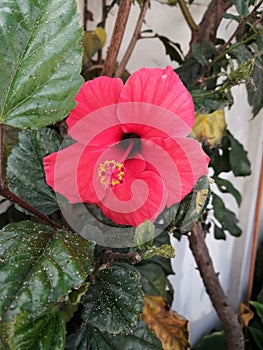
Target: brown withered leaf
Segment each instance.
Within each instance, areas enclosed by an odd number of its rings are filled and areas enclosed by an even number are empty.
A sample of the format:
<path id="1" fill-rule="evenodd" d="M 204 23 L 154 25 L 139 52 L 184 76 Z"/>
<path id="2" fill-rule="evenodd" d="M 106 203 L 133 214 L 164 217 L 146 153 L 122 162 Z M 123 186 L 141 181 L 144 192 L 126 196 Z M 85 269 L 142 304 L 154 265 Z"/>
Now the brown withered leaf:
<path id="1" fill-rule="evenodd" d="M 242 327 L 247 327 L 249 322 L 254 316 L 254 314 L 252 310 L 246 305 L 242 303 L 241 302 L 239 309 L 239 320 Z"/>
<path id="2" fill-rule="evenodd" d="M 189 349 L 190 343 L 189 345 L 188 337 L 189 333 L 188 328 L 188 321 L 170 308 L 166 301 L 160 296 L 150 296 L 146 295 L 144 298 L 144 308 L 142 313 L 141 318 L 148 326 L 151 330 L 160 340 L 162 344 L 163 350 L 184 350 Z"/>

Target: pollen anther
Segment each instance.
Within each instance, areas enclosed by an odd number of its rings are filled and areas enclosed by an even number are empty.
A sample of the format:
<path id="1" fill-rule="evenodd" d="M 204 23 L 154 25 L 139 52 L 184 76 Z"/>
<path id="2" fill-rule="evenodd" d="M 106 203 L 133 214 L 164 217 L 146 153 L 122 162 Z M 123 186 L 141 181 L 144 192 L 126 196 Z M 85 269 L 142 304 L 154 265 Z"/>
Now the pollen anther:
<path id="1" fill-rule="evenodd" d="M 113 160 L 106 160 L 105 162 L 100 164 L 98 170 L 98 175 L 100 179 L 100 182 L 105 186 L 111 188 L 116 185 L 118 184 L 122 184 L 124 182 L 123 178 L 125 174 L 125 168 L 123 163 L 120 163 Z"/>

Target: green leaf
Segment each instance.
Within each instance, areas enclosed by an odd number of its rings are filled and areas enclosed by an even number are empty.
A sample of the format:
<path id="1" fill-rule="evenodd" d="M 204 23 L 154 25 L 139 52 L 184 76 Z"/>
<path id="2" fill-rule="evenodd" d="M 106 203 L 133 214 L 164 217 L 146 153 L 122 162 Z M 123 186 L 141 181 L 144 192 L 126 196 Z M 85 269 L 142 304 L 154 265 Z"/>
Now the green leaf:
<path id="1" fill-rule="evenodd" d="M 214 193 L 213 192 L 212 199 L 212 204 L 214 208 L 214 215 L 215 217 L 219 222 L 222 226 L 222 229 L 225 230 L 229 231 L 230 234 L 236 237 L 238 237 L 241 235 L 242 231 L 237 224 L 238 221 L 236 217 L 235 213 L 226 208 L 222 199 Z"/>
<path id="2" fill-rule="evenodd" d="M 208 203 L 210 195 L 210 188 L 208 178 L 207 176 L 202 176 L 197 182 L 193 188 L 192 194 L 188 196 L 188 201 L 187 210 L 185 207 L 183 210 L 183 214 L 182 216 L 179 208 L 179 211 L 181 216 L 184 218 L 179 226 L 181 232 L 186 232 L 190 230 L 195 222 L 200 218 Z"/>
<path id="3" fill-rule="evenodd" d="M 192 46 L 192 54 L 195 59 L 203 66 L 206 66 L 208 63 L 207 59 L 213 55 L 217 53 L 217 51 L 215 47 L 212 42 L 204 41 L 201 43 L 194 43 Z"/>
<path id="4" fill-rule="evenodd" d="M 237 11 L 242 17 L 246 17 L 248 15 L 249 11 L 249 6 L 250 0 L 233 0 L 233 4 L 235 5 Z"/>
<path id="5" fill-rule="evenodd" d="M 245 86 L 247 87 L 248 99 L 250 106 L 252 106 L 252 112 L 254 117 L 257 115 L 263 106 L 263 96 L 262 92 L 263 88 L 263 59 L 259 59 L 257 56 L 255 59 L 254 68 L 251 75 L 252 81 L 254 83 L 249 83 Z"/>
<path id="6" fill-rule="evenodd" d="M 247 176 L 251 174 L 250 166 L 250 162 L 247 156 L 247 153 L 239 142 L 239 141 L 235 139 L 231 133 L 227 130 L 226 135 L 222 138 L 222 142 L 219 148 L 212 150 L 210 154 L 209 154 L 211 159 L 210 166 L 213 167 L 216 176 L 223 172 L 228 172 L 232 170 L 235 176 Z"/>
<path id="7" fill-rule="evenodd" d="M 79 23 L 79 16 L 76 11 L 76 0 L 38 0 L 34 1 L 28 0 L 6 0 L 0 2 L 0 74 L 1 78 L 0 95 L 0 124 L 5 124 L 20 128 L 35 128 L 42 127 L 63 119 L 75 105 L 74 98 L 80 87 L 83 80 L 80 75 L 82 55 L 82 33 Z"/>
<path id="8" fill-rule="evenodd" d="M 240 192 L 235 188 L 231 182 L 225 179 L 223 179 L 217 176 L 214 176 L 213 178 L 218 187 L 219 190 L 223 193 L 229 193 L 233 195 L 239 207 L 240 207 L 241 202 L 242 198 Z"/>
<path id="9" fill-rule="evenodd" d="M 90 324 L 83 324 L 80 328 L 75 334 L 71 334 L 67 339 L 65 350 L 102 350 L 117 350 L 106 332 L 101 332 Z"/>
<path id="10" fill-rule="evenodd" d="M 214 235 L 215 239 L 219 239 L 217 240 L 223 239 L 221 240 L 226 240 L 226 235 L 223 228 L 221 228 L 215 224 L 214 225 Z"/>
<path id="11" fill-rule="evenodd" d="M 63 350 L 65 343 L 65 334 L 66 332 L 65 321 L 62 313 L 53 306 L 49 306 L 49 308 L 30 314 L 32 313 L 25 312 L 15 317 L 11 325 L 9 341 L 10 349 L 29 350 Z"/>
<path id="12" fill-rule="evenodd" d="M 262 323 L 263 323 L 263 304 L 260 303 L 256 301 L 250 301 L 250 304 L 253 305 L 254 309 L 255 308 L 257 314 L 260 318 Z"/>
<path id="13" fill-rule="evenodd" d="M 169 244 L 165 244 L 158 247 L 154 246 L 148 247 L 146 251 L 143 253 L 142 257 L 143 259 L 147 259 L 157 255 L 157 256 L 161 256 L 170 259 L 175 257 L 175 251 L 173 247 Z"/>
<path id="14" fill-rule="evenodd" d="M 143 290 L 145 294 L 149 295 L 153 295 L 157 296 L 160 295 L 164 298 L 166 298 L 166 287 L 168 283 L 167 277 L 166 276 L 161 266 L 151 261 L 145 263 L 143 262 L 137 265 L 136 266 L 136 267 L 142 276 L 141 281 Z"/>
<path id="15" fill-rule="evenodd" d="M 195 111 L 202 114 L 205 114 L 214 112 L 214 111 L 223 109 L 226 107 L 230 107 L 233 103 L 233 98 L 230 89 L 226 89 L 224 92 L 215 90 L 205 90 L 194 88 L 190 90 L 194 103 L 195 107 Z"/>
<path id="16" fill-rule="evenodd" d="M 52 213 L 59 209 L 56 199 L 56 196 L 52 189 L 47 184 L 45 180 L 45 174 L 43 164 L 43 157 L 48 154 L 56 151 L 59 149 L 61 140 L 56 132 L 45 127 L 44 129 L 33 131 L 26 130 L 19 133 L 19 145 L 13 149 L 11 154 L 8 159 L 7 175 L 10 189 L 16 194 L 37 209 L 47 215 Z"/>
<path id="17" fill-rule="evenodd" d="M 239 24 L 240 20 L 240 16 L 235 15 L 228 13 L 224 13 L 223 16 L 223 18 L 233 20 L 238 22 Z"/>
<path id="18" fill-rule="evenodd" d="M 250 162 L 247 156 L 247 152 L 244 149 L 241 143 L 233 137 L 233 136 L 228 130 L 227 135 L 229 142 L 230 140 L 231 148 L 229 152 L 229 160 L 231 167 L 232 170 L 235 176 L 247 176 L 251 174 L 250 163 Z"/>
<path id="19" fill-rule="evenodd" d="M 97 274 L 94 284 L 90 286 L 86 295 L 83 299 L 84 306 L 84 310 L 82 314 L 82 318 L 90 323 L 102 332 L 107 332 L 111 334 L 127 333 L 134 328 L 143 308 L 143 294 L 140 281 L 140 274 L 134 267 L 127 264 L 118 264 L 105 269 Z"/>
<path id="20" fill-rule="evenodd" d="M 155 228 L 153 223 L 149 220 L 145 220 L 145 221 L 141 223 L 137 228 L 136 226 L 134 238 L 135 243 L 141 251 L 144 247 L 145 247 L 152 244 L 154 239 Z"/>
<path id="21" fill-rule="evenodd" d="M 203 70 L 203 68 L 199 62 L 193 57 L 191 57 L 185 61 L 181 66 L 174 70 L 179 76 L 180 78 L 183 82 L 188 88 L 195 83 L 196 80 Z"/>
<path id="22" fill-rule="evenodd" d="M 162 350 L 162 346 L 160 340 L 150 331 L 148 327 L 143 321 L 139 321 L 136 327 L 132 333 L 124 336 L 120 336 L 112 337 L 112 340 L 115 345 L 114 349 L 119 350 L 134 350 L 132 349 L 140 350 L 144 350 L 148 349 L 155 350 Z"/>
<path id="23" fill-rule="evenodd" d="M 80 330 L 77 334 L 73 334 L 68 337 L 65 349 L 68 350 L 122 350 L 144 350 L 148 349 L 155 350 L 162 350 L 161 342 L 159 340 L 149 329 L 143 321 L 139 321 L 136 327 L 131 334 L 123 335 L 112 336 L 106 333 L 99 331 L 97 328 L 93 327 L 89 324 L 81 326 Z"/>
<path id="24" fill-rule="evenodd" d="M 42 308 L 49 303 L 56 302 L 61 298 L 69 293 L 71 289 L 77 286 L 83 282 L 93 269 L 92 263 L 93 257 L 93 245 L 78 235 L 74 233 L 63 230 L 55 230 L 46 226 L 27 221 L 17 223 L 13 223 L 6 226 L 0 231 L 0 317 L 3 322 L 8 322 L 14 316 L 25 311 L 34 312 Z"/>
<path id="25" fill-rule="evenodd" d="M 260 349 L 258 350 L 263 350 L 263 336 L 262 329 L 260 329 L 253 327 L 249 326 L 248 329 L 253 338 L 253 339 L 258 347 Z"/>
<path id="26" fill-rule="evenodd" d="M 167 55 L 169 55 L 170 59 L 179 63 L 180 64 L 184 63 L 183 62 L 182 56 L 182 52 L 181 48 L 179 44 L 172 41 L 166 37 L 164 36 L 158 35 L 157 37 L 159 38 L 164 45 L 165 46 L 166 54 Z"/>
<path id="27" fill-rule="evenodd" d="M 224 332 L 215 332 L 211 334 L 203 337 L 192 349 L 193 350 L 212 350 L 210 349 L 217 350 L 221 350 L 226 349 L 226 341 Z"/>

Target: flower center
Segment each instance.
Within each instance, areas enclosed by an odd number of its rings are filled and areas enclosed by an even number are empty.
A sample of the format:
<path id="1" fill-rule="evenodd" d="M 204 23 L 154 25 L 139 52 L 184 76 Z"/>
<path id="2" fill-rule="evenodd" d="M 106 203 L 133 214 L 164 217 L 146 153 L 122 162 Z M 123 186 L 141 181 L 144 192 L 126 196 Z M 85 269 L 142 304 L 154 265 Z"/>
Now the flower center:
<path id="1" fill-rule="evenodd" d="M 116 185 L 118 184 L 122 184 L 124 182 L 123 178 L 125 174 L 125 168 L 123 163 L 120 163 L 113 160 L 106 160 L 102 165 L 101 163 L 98 169 L 98 175 L 100 179 L 100 182 L 105 186 L 111 188 Z"/>
<path id="2" fill-rule="evenodd" d="M 124 133 L 122 137 L 121 146 L 122 148 L 126 150 L 129 149 L 129 153 L 130 155 L 141 151 L 141 140 L 140 136 L 134 133 Z"/>

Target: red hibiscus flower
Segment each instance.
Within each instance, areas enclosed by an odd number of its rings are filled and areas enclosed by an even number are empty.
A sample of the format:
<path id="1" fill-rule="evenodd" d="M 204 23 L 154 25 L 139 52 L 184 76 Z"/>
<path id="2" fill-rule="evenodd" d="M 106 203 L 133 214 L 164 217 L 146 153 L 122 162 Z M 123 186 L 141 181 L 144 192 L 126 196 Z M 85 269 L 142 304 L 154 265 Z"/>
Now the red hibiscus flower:
<path id="1" fill-rule="evenodd" d="M 165 208 L 179 202 L 189 193 L 200 176 L 207 174 L 209 160 L 197 141 L 187 137 L 194 123 L 194 109 L 191 96 L 171 67 L 164 69 L 150 69 L 144 68 L 132 74 L 124 85 L 119 78 L 100 77 L 84 83 L 76 98 L 77 105 L 71 112 L 67 120 L 69 135 L 78 142 L 44 158 L 44 166 L 47 183 L 57 192 L 73 203 L 95 203 L 109 219 L 118 224 L 137 226 L 147 219 L 154 221 Z"/>

